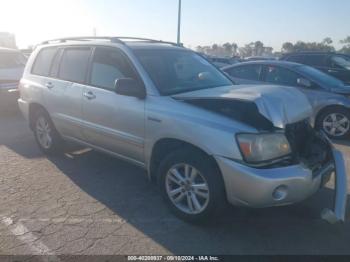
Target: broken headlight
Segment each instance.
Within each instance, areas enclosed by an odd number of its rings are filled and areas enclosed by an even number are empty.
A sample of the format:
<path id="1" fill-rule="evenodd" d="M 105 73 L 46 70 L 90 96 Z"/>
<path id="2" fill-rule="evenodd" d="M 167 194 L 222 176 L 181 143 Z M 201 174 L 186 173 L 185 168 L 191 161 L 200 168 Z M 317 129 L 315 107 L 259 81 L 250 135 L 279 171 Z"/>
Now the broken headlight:
<path id="1" fill-rule="evenodd" d="M 284 134 L 280 133 L 269 133 L 265 134 L 237 134 L 237 140 L 239 147 L 244 159 L 247 163 L 256 164 L 263 162 L 275 160 L 289 155 L 291 154 L 291 149 L 288 141 Z"/>

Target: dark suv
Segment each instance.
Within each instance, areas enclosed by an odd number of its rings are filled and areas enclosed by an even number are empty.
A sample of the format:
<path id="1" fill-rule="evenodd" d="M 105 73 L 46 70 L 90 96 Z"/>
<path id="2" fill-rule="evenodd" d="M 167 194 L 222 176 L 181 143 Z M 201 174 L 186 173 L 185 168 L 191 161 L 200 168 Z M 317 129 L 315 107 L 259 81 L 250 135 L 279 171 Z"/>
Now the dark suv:
<path id="1" fill-rule="evenodd" d="M 350 84 L 350 56 L 346 55 L 328 52 L 300 52 L 296 53 L 291 53 L 284 55 L 280 60 L 284 60 L 308 65 L 316 68 L 332 76 L 337 78 L 343 82 L 348 85 Z"/>

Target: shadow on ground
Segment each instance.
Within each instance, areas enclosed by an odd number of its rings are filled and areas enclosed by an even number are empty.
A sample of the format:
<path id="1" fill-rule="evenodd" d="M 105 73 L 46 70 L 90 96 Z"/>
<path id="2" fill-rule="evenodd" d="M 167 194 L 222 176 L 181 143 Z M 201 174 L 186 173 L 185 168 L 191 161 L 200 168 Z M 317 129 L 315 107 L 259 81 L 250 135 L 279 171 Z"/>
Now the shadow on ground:
<path id="1" fill-rule="evenodd" d="M 69 152 L 71 154 L 48 158 L 52 163 L 66 176 L 86 193 L 106 206 L 130 225 L 150 239 L 175 254 L 350 254 L 350 224 L 330 225 L 320 219 L 319 214 L 323 208 L 332 206 L 333 200 L 333 190 L 328 188 L 323 189 L 309 199 L 301 203 L 291 206 L 261 209 L 236 208 L 230 207 L 220 216 L 216 217 L 213 222 L 200 226 L 187 224 L 176 218 L 170 213 L 160 197 L 156 186 L 149 182 L 143 170 L 111 157 L 92 151 L 85 151 L 79 153 Z M 0 121 L 0 145 L 4 145 L 18 154 L 30 159 L 44 156 L 37 150 L 33 137 L 24 121 L 20 118 L 9 121 Z M 11 128 L 18 128 L 19 132 L 11 133 Z"/>
<path id="2" fill-rule="evenodd" d="M 69 158 L 59 157 L 50 159 L 55 165 L 77 185 L 88 194 L 108 207 L 138 230 L 170 251 L 176 254 L 193 253 L 225 254 L 270 253 L 299 254 L 308 253 L 313 254 L 350 253 L 350 224 L 330 225 L 320 219 L 320 211 L 326 207 L 332 207 L 334 190 L 325 188 L 308 200 L 293 206 L 260 209 L 238 208 L 229 207 L 225 212 L 210 223 L 200 226 L 187 224 L 175 218 L 169 211 L 159 196 L 157 187 L 148 181 L 144 171 L 116 159 L 93 151 L 82 153 Z"/>

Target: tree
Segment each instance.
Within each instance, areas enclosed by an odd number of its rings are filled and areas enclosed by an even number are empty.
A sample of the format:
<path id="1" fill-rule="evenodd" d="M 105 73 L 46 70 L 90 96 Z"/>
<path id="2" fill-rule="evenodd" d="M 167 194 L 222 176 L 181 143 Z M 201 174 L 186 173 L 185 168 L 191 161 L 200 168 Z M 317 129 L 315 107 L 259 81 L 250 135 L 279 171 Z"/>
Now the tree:
<path id="1" fill-rule="evenodd" d="M 238 45 L 236 43 L 232 43 L 231 45 L 233 54 L 234 56 L 237 55 Z"/>
<path id="2" fill-rule="evenodd" d="M 322 42 L 323 45 L 328 45 L 328 46 L 332 44 L 333 42 L 333 41 L 330 37 L 326 37 Z"/>
<path id="3" fill-rule="evenodd" d="M 232 49 L 232 45 L 229 43 L 225 43 L 223 46 L 223 48 L 226 54 L 230 56 L 232 56 L 233 51 Z"/>
<path id="4" fill-rule="evenodd" d="M 345 54 L 350 54 L 350 36 L 348 36 L 348 37 L 340 41 L 341 44 L 343 44 L 343 47 L 338 51 Z"/>
<path id="5" fill-rule="evenodd" d="M 255 56 L 262 56 L 264 51 L 264 44 L 260 41 L 256 41 L 254 44 L 254 49 L 253 49 L 254 51 L 253 52 Z"/>
<path id="6" fill-rule="evenodd" d="M 266 56 L 272 56 L 273 54 L 273 48 L 271 47 L 264 47 L 263 55 Z"/>
<path id="7" fill-rule="evenodd" d="M 248 44 L 247 44 L 243 47 L 239 48 L 239 52 L 240 56 L 244 57 L 248 57 L 253 55 L 252 43 Z"/>
<path id="8" fill-rule="evenodd" d="M 282 50 L 280 50 L 284 53 L 287 53 L 294 52 L 294 45 L 290 42 L 285 42 L 282 46 Z"/>
<path id="9" fill-rule="evenodd" d="M 340 41 L 340 43 L 345 44 L 346 44 L 350 45 L 350 36 L 348 36 L 348 37 Z"/>
<path id="10" fill-rule="evenodd" d="M 327 51 L 325 52 L 335 51 L 335 48 L 331 45 L 333 42 L 331 38 L 327 37 L 321 42 L 307 42 L 299 41 L 294 44 L 289 42 L 284 43 L 282 46 L 282 52 L 286 53 L 291 52 L 310 51 Z"/>

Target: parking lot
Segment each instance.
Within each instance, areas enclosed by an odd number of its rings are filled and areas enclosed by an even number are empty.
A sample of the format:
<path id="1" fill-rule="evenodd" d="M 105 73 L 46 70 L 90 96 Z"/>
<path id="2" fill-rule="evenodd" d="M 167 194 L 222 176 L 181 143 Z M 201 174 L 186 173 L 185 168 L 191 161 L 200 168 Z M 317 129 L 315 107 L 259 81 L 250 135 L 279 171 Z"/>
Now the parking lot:
<path id="1" fill-rule="evenodd" d="M 264 209 L 258 210 L 232 207 L 210 224 L 199 226 L 187 224 L 178 219 L 171 214 L 160 197 L 155 186 L 148 181 L 143 170 L 111 157 L 86 149 L 76 148 L 65 155 L 48 158 L 40 152 L 26 123 L 18 113 L 0 116 L 0 253 L 20 255 L 25 254 L 107 254 L 280 254 L 350 254 L 350 221 L 340 225 L 330 225 L 320 219 L 320 211 L 325 207 L 332 207 L 332 184 L 306 201 L 293 206 Z M 344 142 L 337 145 L 345 154 L 346 162 L 350 160 L 350 147 Z"/>

